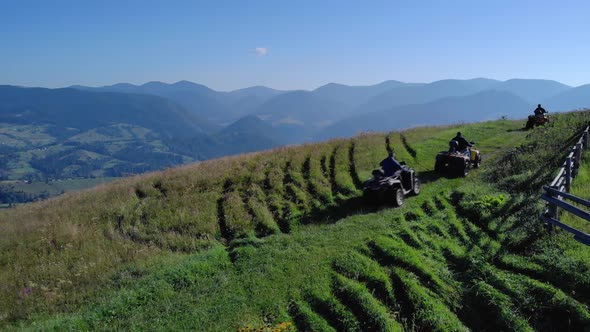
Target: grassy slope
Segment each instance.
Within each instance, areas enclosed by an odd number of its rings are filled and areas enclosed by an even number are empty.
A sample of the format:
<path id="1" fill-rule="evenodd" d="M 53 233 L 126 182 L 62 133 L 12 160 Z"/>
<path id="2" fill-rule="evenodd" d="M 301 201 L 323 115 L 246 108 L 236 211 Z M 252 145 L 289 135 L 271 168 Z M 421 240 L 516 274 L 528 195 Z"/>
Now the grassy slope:
<path id="1" fill-rule="evenodd" d="M 571 193 L 577 196 L 585 199 L 590 201 L 590 186 L 587 185 L 590 181 L 590 157 L 587 153 L 583 158 L 579 172 L 573 182 L 572 181 Z M 562 211 L 560 217 L 562 221 L 574 227 L 587 233 L 590 233 L 590 224 L 586 221 L 571 214 L 566 211 Z M 584 208 L 583 205 L 579 207 Z"/>
<path id="2" fill-rule="evenodd" d="M 517 130 L 523 123 L 502 121 L 460 126 L 466 137 L 477 141 L 484 157 L 484 168 L 465 179 L 438 178 L 432 171 L 434 155 L 445 146 L 458 127 L 421 128 L 399 133 L 361 135 L 351 140 L 340 140 L 218 160 L 120 181 L 104 187 L 0 212 L 0 299 L 0 319 L 13 327 L 99 329 L 182 329 L 231 330 L 249 324 L 258 326 L 292 320 L 300 330 L 473 330 L 589 329 L 590 321 L 587 305 L 590 300 L 590 251 L 563 234 L 547 236 L 537 217 L 544 207 L 538 201 L 539 186 L 551 177 L 551 170 L 558 165 L 568 139 L 589 117 L 587 113 L 558 116 L 550 127 L 526 133 Z M 358 187 L 390 147 L 399 157 L 418 169 L 425 183 L 421 196 L 408 199 L 405 206 L 398 209 L 362 204 Z M 531 162 L 540 158 L 548 163 Z"/>

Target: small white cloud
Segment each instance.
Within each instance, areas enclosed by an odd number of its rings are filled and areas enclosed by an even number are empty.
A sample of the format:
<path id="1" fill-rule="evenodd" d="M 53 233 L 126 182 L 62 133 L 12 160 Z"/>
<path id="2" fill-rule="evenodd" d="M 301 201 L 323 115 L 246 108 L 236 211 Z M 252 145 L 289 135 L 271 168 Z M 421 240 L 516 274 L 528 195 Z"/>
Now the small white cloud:
<path id="1" fill-rule="evenodd" d="M 268 51 L 268 48 L 266 47 L 256 47 L 254 50 L 255 53 L 259 56 L 263 56 L 267 55 Z"/>

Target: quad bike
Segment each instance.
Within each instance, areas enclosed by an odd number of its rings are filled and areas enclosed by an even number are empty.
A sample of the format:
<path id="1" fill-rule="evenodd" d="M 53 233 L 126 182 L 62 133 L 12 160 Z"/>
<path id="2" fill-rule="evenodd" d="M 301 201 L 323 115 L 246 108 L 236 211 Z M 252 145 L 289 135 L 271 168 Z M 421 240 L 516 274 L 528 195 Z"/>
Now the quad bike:
<path id="1" fill-rule="evenodd" d="M 469 169 L 474 168 L 479 168 L 481 164 L 481 155 L 479 150 L 471 147 L 469 149 L 471 157 L 470 159 L 466 151 L 458 152 L 442 151 L 437 154 L 435 165 L 435 171 L 439 173 L 444 173 L 456 175 L 464 177 L 468 175 Z M 474 142 L 470 143 L 474 145 Z"/>
<path id="2" fill-rule="evenodd" d="M 417 195 L 420 193 L 421 185 L 420 181 L 417 177 L 414 169 L 406 167 L 402 161 L 403 168 L 401 172 L 391 176 L 385 176 L 381 169 L 377 169 L 372 172 L 372 178 L 364 182 L 363 187 L 363 195 L 368 201 L 372 203 L 379 201 L 392 202 L 394 206 L 398 207 L 403 205 L 405 196 L 409 194 L 412 195 Z"/>
<path id="3" fill-rule="evenodd" d="M 531 129 L 536 126 L 543 126 L 549 122 L 549 117 L 543 114 L 539 114 L 541 115 L 529 115 L 528 118 L 525 128 L 527 130 Z"/>

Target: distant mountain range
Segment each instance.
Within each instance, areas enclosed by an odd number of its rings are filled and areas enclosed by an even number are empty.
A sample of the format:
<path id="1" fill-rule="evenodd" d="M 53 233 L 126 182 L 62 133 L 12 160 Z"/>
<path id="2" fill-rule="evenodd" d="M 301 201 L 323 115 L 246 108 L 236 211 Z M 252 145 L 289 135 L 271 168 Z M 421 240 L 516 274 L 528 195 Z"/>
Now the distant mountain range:
<path id="1" fill-rule="evenodd" d="M 330 138 L 351 136 L 364 131 L 385 131 L 420 126 L 494 120 L 504 116 L 512 118 L 524 117 L 530 112 L 532 105 L 526 102 L 521 98 L 505 91 L 491 90 L 487 90 L 466 96 L 445 97 L 427 103 L 396 106 L 385 110 L 372 112 L 367 114 L 360 114 L 337 122 L 325 128 L 314 139 L 319 140 Z"/>
<path id="2" fill-rule="evenodd" d="M 126 123 L 148 128 L 160 134 L 164 137 L 191 137 L 207 131 L 210 126 L 209 122 L 192 112 L 188 112 L 173 101 L 158 96 L 108 92 L 96 93 L 69 88 L 59 89 L 31 88 L 24 88 L 9 86 L 0 86 L 0 122 L 20 124 L 45 123 L 54 125 L 56 129 L 76 128 L 81 131 L 104 126 L 121 123 Z"/>
<path id="3" fill-rule="evenodd" d="M 132 174 L 168 167 L 195 160 L 203 160 L 225 155 L 266 149 L 283 143 L 273 127 L 253 116 L 240 120 L 225 128 L 212 124 L 200 114 L 188 110 L 172 100 L 155 95 L 117 92 L 92 92 L 85 89 L 65 88 L 61 89 L 25 88 L 10 86 L 0 86 L 0 179 L 32 179 L 117 176 Z"/>
<path id="4" fill-rule="evenodd" d="M 154 94 L 172 100 L 218 127 L 226 126 L 244 116 L 255 115 L 284 133 L 286 143 L 297 143 L 311 140 L 322 135 L 323 129 L 339 121 L 407 105 L 429 103 L 446 97 L 464 97 L 477 94 L 484 91 L 500 91 L 509 93 L 530 104 L 529 108 L 538 103 L 553 102 L 553 97 L 557 101 L 560 95 L 568 91 L 577 89 L 555 81 L 531 79 L 514 79 L 503 81 L 481 78 L 465 80 L 448 79 L 427 83 L 408 83 L 392 80 L 369 86 L 351 86 L 334 83 L 330 83 L 311 91 L 282 91 L 260 86 L 225 92 L 216 91 L 202 85 L 185 81 L 169 84 L 158 82 L 151 82 L 143 85 L 119 84 L 96 88 L 76 86 L 74 88 L 96 91 L 113 91 L 131 93 Z M 583 106 L 565 101 L 558 105 L 562 108 Z M 514 116 L 508 111 L 504 111 L 505 116 Z M 584 91 L 580 97 L 584 101 Z"/>
<path id="5" fill-rule="evenodd" d="M 586 84 L 575 88 L 571 88 L 566 90 L 559 94 L 550 97 L 544 100 L 544 104 L 548 109 L 556 111 L 567 111 L 575 109 L 584 108 L 590 107 L 590 84 Z"/>
<path id="6" fill-rule="evenodd" d="M 221 124 L 236 120 L 252 112 L 266 101 L 273 97 L 283 92 L 261 86 L 247 88 L 229 92 L 221 92 L 213 90 L 203 85 L 187 81 L 180 81 L 172 84 L 168 84 L 160 82 L 151 82 L 141 85 L 136 85 L 124 83 L 101 87 L 72 86 L 72 88 L 89 91 L 102 92 L 114 92 L 155 95 L 166 98 L 175 102 L 184 107 L 189 111 L 202 117 L 213 123 Z"/>
<path id="7" fill-rule="evenodd" d="M 551 80 L 515 79 L 504 81 L 478 78 L 467 80 L 443 80 L 430 83 L 406 83 L 392 80 L 369 86 L 353 86 L 331 83 L 310 91 L 282 91 L 260 86 L 225 92 L 187 81 L 173 83 L 151 82 L 141 85 L 123 83 L 101 87 L 74 86 L 60 89 L 28 88 L 0 85 L 0 177 L 15 179 L 24 177 L 115 176 L 165 167 L 194 160 L 202 160 L 230 154 L 261 150 L 280 145 L 306 142 L 340 136 L 350 136 L 360 131 L 391 130 L 421 125 L 446 124 L 493 119 L 503 116 L 515 118 L 531 113 L 537 103 L 541 103 L 551 112 L 590 107 L 590 85 L 573 87 Z"/>

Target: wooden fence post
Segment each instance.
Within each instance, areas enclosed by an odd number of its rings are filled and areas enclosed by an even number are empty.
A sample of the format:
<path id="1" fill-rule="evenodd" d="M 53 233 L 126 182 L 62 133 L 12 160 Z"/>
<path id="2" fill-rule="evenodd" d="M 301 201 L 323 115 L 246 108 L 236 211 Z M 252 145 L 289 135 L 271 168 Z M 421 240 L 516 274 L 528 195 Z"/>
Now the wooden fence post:
<path id="1" fill-rule="evenodd" d="M 559 213 L 558 206 L 554 204 L 550 203 L 549 204 L 548 208 L 549 216 L 550 217 L 556 220 L 559 220 Z M 556 195 L 550 192 L 548 194 L 552 197 L 559 199 L 559 196 Z M 559 187 L 555 186 L 554 186 L 551 188 L 558 190 L 559 190 Z M 554 228 L 552 227 L 551 227 L 552 229 Z"/>
<path id="2" fill-rule="evenodd" d="M 578 173 L 578 169 L 580 168 L 581 162 L 582 142 L 581 144 L 580 142 L 576 144 L 576 148 L 574 156 L 575 158 L 574 170 L 573 173 L 575 177 Z"/>
<path id="3" fill-rule="evenodd" d="M 569 193 L 570 191 L 572 176 L 572 158 L 567 156 L 565 164 L 565 192 Z"/>
<path id="4" fill-rule="evenodd" d="M 584 150 L 588 149 L 588 136 L 589 134 L 588 129 L 586 129 L 583 134 L 583 146 Z"/>

